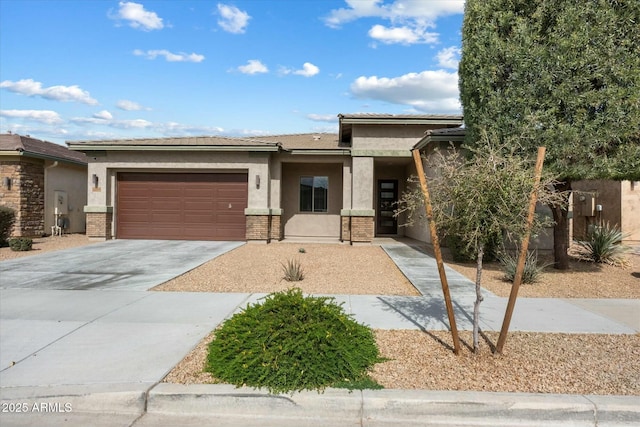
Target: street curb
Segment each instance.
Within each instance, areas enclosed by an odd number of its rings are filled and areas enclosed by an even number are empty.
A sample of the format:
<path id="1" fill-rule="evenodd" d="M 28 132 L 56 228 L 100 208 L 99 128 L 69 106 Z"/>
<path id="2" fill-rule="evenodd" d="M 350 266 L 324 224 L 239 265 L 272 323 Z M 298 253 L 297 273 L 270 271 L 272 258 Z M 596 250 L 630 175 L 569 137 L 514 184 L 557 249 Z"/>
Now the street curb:
<path id="1" fill-rule="evenodd" d="M 0 388 L 0 401 L 3 407 L 12 404 L 13 409 L 18 405 L 28 409 L 28 413 L 42 412 L 69 413 L 101 413 L 142 415 L 146 409 L 146 388 L 142 387 L 138 390 L 131 390 L 132 386 L 111 384 L 96 386 L 78 386 L 22 387 Z M 15 413 L 17 411 L 13 410 L 9 412 Z"/>
<path id="2" fill-rule="evenodd" d="M 324 393 L 304 392 L 291 395 L 270 395 L 266 391 L 235 387 L 228 385 L 183 385 L 162 383 L 153 388 L 148 394 L 147 413 L 157 415 L 187 415 L 216 417 L 290 419 L 309 420 L 321 418 L 329 423 L 352 422 L 364 426 L 407 425 L 518 426 L 621 426 L 640 425 L 640 407 L 637 396 L 594 396 L 547 394 L 405 390 L 378 390 L 352 391 L 337 389 L 327 389 Z"/>
<path id="3" fill-rule="evenodd" d="M 313 392 L 304 392 L 291 395 L 282 394 L 276 395 L 270 394 L 265 390 L 256 390 L 248 388 L 237 388 L 231 385 L 188 385 L 161 383 L 148 392 L 147 413 L 168 415 L 185 414 L 198 416 L 237 417 L 264 418 L 325 419 L 330 423 L 347 422 L 357 423 L 361 420 L 362 402 L 362 395 L 360 391 L 349 392 L 348 390 L 328 389 L 323 393 Z"/>

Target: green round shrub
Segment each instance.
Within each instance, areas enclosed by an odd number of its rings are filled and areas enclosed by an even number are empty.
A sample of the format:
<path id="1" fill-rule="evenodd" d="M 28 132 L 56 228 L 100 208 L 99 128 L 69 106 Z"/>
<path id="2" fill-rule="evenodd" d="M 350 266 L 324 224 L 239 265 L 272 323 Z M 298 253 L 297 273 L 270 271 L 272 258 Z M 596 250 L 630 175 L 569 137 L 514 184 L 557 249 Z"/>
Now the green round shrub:
<path id="1" fill-rule="evenodd" d="M 9 239 L 9 244 L 10 248 L 14 251 L 31 251 L 33 242 L 31 238 L 20 237 L 18 238 L 13 238 Z"/>
<path id="2" fill-rule="evenodd" d="M 6 206 L 0 206 L 0 247 L 4 246 L 8 244 L 8 239 L 11 233 L 15 220 L 15 210 Z"/>
<path id="3" fill-rule="evenodd" d="M 322 390 L 327 387 L 338 386 L 349 388 L 372 388 L 377 385 L 368 378 L 368 371 L 374 364 L 382 361 L 371 329 L 358 323 L 329 297 L 304 297 L 300 288 L 269 294 L 262 302 L 251 305 L 224 322 L 209 347 L 206 371 L 211 372 L 217 379 L 237 386 L 264 387 L 272 393 L 281 393 L 306 390 Z"/>

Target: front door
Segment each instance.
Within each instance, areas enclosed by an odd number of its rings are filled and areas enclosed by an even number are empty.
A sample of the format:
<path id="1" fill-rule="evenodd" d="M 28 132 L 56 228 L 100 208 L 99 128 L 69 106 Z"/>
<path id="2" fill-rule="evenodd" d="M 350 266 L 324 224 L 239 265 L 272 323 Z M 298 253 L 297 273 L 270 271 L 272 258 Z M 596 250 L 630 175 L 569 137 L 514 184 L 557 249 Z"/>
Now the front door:
<path id="1" fill-rule="evenodd" d="M 397 234 L 397 220 L 394 216 L 394 209 L 396 209 L 396 204 L 398 200 L 398 180 L 378 180 L 377 201 L 377 210 L 376 214 L 377 220 L 377 229 L 376 233 L 379 235 L 384 234 Z"/>

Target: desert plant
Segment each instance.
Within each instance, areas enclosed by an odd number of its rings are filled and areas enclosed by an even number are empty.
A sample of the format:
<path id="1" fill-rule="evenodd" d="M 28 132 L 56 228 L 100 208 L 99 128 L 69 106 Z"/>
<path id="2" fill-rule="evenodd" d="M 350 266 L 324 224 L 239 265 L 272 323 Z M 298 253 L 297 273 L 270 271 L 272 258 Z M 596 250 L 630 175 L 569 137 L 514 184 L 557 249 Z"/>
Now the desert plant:
<path id="1" fill-rule="evenodd" d="M 33 242 L 31 238 L 21 237 L 17 238 L 13 238 L 8 240 L 10 248 L 14 251 L 30 251 L 32 248 L 32 244 Z"/>
<path id="2" fill-rule="evenodd" d="M 304 272 L 301 264 L 299 260 L 295 259 L 289 259 L 287 262 L 282 264 L 283 271 L 285 280 L 291 282 L 295 282 L 300 281 L 304 279 Z"/>
<path id="3" fill-rule="evenodd" d="M 302 247 L 298 249 L 298 252 L 301 253 L 306 253 L 306 249 L 303 247 Z"/>
<path id="4" fill-rule="evenodd" d="M 15 221 L 15 212 L 13 209 L 6 206 L 0 206 L 0 247 L 7 245 L 7 241 L 11 233 L 13 225 Z"/>
<path id="5" fill-rule="evenodd" d="M 307 390 L 322 390 L 327 387 L 338 385 L 353 388 L 370 387 L 374 385 L 368 377 L 368 370 L 381 360 L 372 329 L 356 322 L 351 316 L 344 313 L 342 306 L 335 303 L 333 298 L 304 296 L 298 288 L 270 294 L 262 301 L 247 307 L 227 320 L 215 334 L 215 339 L 209 344 L 209 352 L 205 370 L 212 373 L 217 379 L 239 386 L 264 387 L 272 393 L 289 392 Z"/>
<path id="6" fill-rule="evenodd" d="M 611 226 L 607 221 L 604 225 L 593 227 L 587 235 L 587 241 L 576 241 L 577 256 L 581 259 L 598 263 L 604 263 L 612 265 L 626 265 L 627 261 L 624 255 L 629 251 L 628 247 L 622 244 L 623 239 L 628 235 L 622 232 L 617 226 Z"/>
<path id="7" fill-rule="evenodd" d="M 529 251 L 525 260 L 525 264 L 522 279 L 522 284 L 530 284 L 538 282 L 544 269 L 553 264 L 551 263 L 539 264 L 537 251 Z M 518 262 L 518 254 L 513 254 L 509 252 L 503 252 L 498 255 L 498 261 L 502 264 L 504 273 L 503 280 L 513 283 L 514 282 L 516 270 Z"/>

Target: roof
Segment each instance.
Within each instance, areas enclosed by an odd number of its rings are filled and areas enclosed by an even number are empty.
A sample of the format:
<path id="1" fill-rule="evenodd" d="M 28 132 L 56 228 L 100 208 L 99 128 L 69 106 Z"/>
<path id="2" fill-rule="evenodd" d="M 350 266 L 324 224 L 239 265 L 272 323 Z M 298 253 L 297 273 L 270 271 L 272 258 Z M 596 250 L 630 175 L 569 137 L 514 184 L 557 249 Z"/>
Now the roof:
<path id="1" fill-rule="evenodd" d="M 67 143 L 72 150 L 84 151 L 107 150 L 172 150 L 179 147 L 188 147 L 198 151 L 278 151 L 280 145 L 276 142 L 259 140 L 250 138 L 237 138 L 218 136 L 200 136 L 196 137 L 147 138 L 137 139 L 107 140 L 67 141 Z"/>
<path id="2" fill-rule="evenodd" d="M 24 136 L 16 134 L 0 134 L 0 151 L 3 154 L 19 155 L 28 157 L 60 161 L 84 165 L 88 163 L 86 155 L 82 153 L 71 151 L 67 147 L 47 141 L 36 139 L 29 136 Z"/>
<path id="3" fill-rule="evenodd" d="M 336 154 L 343 154 L 343 151 L 350 149 L 338 141 L 337 134 L 323 133 L 307 133 L 303 134 L 290 134 L 249 137 L 235 137 L 213 136 L 165 138 L 128 139 L 114 140 L 67 141 L 72 150 L 87 151 L 122 150 L 170 150 L 184 148 L 206 151 L 277 151 L 281 149 L 299 154 L 324 153 L 332 152 Z"/>
<path id="4" fill-rule="evenodd" d="M 427 120 L 431 121 L 440 119 L 443 120 L 449 120 L 462 121 L 463 116 L 461 115 L 422 114 L 397 114 L 375 113 L 355 113 L 353 114 L 338 114 L 339 119 L 344 122 L 347 121 L 356 121 L 363 122 L 379 120 L 383 121 L 386 123 L 390 120 L 399 120 L 412 122 L 415 121 Z"/>
<path id="5" fill-rule="evenodd" d="M 274 135 L 255 137 L 250 139 L 273 142 L 278 142 L 284 150 L 290 151 L 307 150 L 348 150 L 349 147 L 339 142 L 337 134 L 329 133 L 302 133 L 300 134 L 292 134 Z"/>
<path id="6" fill-rule="evenodd" d="M 450 128 L 436 129 L 428 130 L 423 138 L 414 145 L 414 149 L 422 149 L 427 146 L 431 142 L 462 142 L 466 134 L 466 129 L 463 127 L 459 127 L 455 128 Z"/>
<path id="7" fill-rule="evenodd" d="M 427 135 L 440 136 L 465 136 L 466 134 L 466 128 L 462 127 L 458 127 L 456 128 L 452 128 L 434 129 L 427 131 Z"/>
<path id="8" fill-rule="evenodd" d="M 462 125 L 464 116 L 460 115 L 417 114 L 392 114 L 370 113 L 357 113 L 355 114 L 338 114 L 339 122 L 339 140 L 343 142 L 350 142 L 352 133 L 352 127 L 354 124 L 387 125 L 391 124 L 408 125 L 440 125 L 449 127 Z"/>

